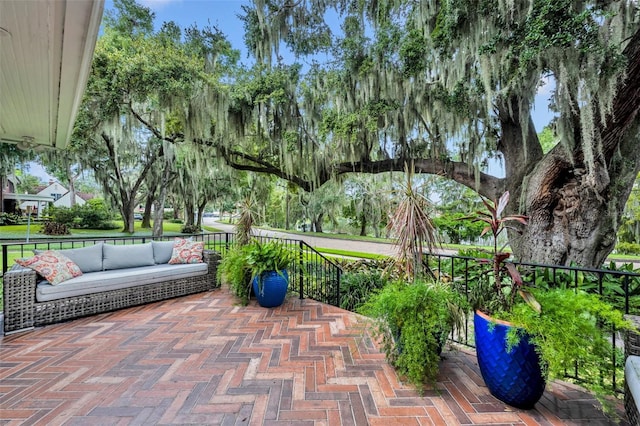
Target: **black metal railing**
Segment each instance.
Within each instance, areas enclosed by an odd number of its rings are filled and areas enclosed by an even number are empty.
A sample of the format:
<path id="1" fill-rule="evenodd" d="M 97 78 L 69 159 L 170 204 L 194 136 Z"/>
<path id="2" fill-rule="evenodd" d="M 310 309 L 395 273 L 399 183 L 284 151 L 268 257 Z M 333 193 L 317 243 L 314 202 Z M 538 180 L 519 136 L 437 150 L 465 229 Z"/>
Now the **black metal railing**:
<path id="1" fill-rule="evenodd" d="M 633 271 L 631 267 L 625 266 L 620 269 L 614 269 L 612 264 L 609 269 L 597 269 L 568 266 L 544 265 L 520 262 L 515 263 L 526 285 L 534 287 L 578 289 L 599 294 L 605 300 L 623 312 L 636 315 L 640 314 L 640 274 Z M 442 254 L 428 254 L 425 259 L 435 276 L 444 281 L 452 282 L 457 289 L 468 296 L 471 285 L 474 280 L 481 279 L 480 275 L 486 273 L 488 259 Z M 605 330 L 611 343 L 612 363 L 614 367 L 612 377 L 598 379 L 607 381 L 615 392 L 622 393 L 623 375 L 622 371 L 624 359 L 622 355 L 623 339 L 616 330 Z M 451 336 L 453 341 L 471 347 L 475 347 L 472 316 L 466 321 L 464 329 Z M 579 365 L 575 365 L 572 371 L 567 371 L 566 377 L 579 382 L 585 379 Z"/>

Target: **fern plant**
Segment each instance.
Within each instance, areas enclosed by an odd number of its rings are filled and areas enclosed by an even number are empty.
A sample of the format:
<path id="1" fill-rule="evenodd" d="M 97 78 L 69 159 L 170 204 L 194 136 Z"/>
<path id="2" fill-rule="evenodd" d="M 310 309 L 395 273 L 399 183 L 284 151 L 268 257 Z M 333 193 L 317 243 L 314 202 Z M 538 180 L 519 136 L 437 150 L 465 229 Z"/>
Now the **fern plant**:
<path id="1" fill-rule="evenodd" d="M 462 326 L 467 308 L 464 297 L 447 284 L 437 281 L 420 279 L 412 283 L 400 280 L 389 283 L 379 292 L 370 297 L 359 309 L 360 313 L 372 318 L 374 335 L 381 339 L 382 345 L 387 361 L 419 389 L 426 384 L 435 383 L 439 369 L 440 353 L 449 334 L 454 328 Z"/>

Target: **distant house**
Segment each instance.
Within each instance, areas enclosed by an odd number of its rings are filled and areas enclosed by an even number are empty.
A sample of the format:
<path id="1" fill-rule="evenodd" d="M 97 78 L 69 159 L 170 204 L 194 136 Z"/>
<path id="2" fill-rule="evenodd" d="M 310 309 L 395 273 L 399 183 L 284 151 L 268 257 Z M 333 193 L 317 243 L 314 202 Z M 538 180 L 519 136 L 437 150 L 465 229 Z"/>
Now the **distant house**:
<path id="1" fill-rule="evenodd" d="M 71 194 L 69 190 L 58 182 L 50 181 L 48 185 L 40 186 L 36 194 L 20 194 L 15 192 L 20 179 L 13 175 L 8 175 L 2 182 L 2 192 L 0 197 L 2 212 L 15 213 L 26 213 L 28 208 L 37 217 L 41 216 L 47 206 L 51 204 L 56 207 L 71 207 Z M 84 205 L 86 201 L 93 198 L 93 195 L 84 193 L 75 193 L 75 205 Z"/>
<path id="2" fill-rule="evenodd" d="M 23 194 L 15 193 L 19 179 L 14 175 L 8 175 L 1 179 L 0 206 L 2 212 L 19 214 L 28 210 L 39 218 L 41 213 L 48 204 L 54 202 L 53 198 L 47 195 Z"/>
<path id="3" fill-rule="evenodd" d="M 53 198 L 53 206 L 58 207 L 72 207 L 71 198 L 71 194 L 69 190 L 58 182 L 50 181 L 49 184 L 38 189 L 37 195 L 45 196 Z M 88 195 L 86 194 L 75 193 L 75 205 L 83 205 L 86 203 L 86 199 L 93 198 L 90 196 L 87 198 L 82 197 Z"/>

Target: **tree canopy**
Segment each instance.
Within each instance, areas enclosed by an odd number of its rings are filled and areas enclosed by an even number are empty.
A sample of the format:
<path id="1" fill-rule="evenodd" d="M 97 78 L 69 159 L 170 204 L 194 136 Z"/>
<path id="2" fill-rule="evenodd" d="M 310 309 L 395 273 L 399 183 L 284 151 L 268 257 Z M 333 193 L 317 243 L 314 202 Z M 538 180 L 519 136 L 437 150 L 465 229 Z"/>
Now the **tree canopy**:
<path id="1" fill-rule="evenodd" d="M 111 17 L 97 48 L 84 118 L 79 122 L 86 141 L 129 140 L 143 128 L 164 144 L 201 144 L 203 158 L 219 156 L 236 169 L 273 174 L 310 192 L 342 174 L 355 172 L 376 173 L 404 170 L 409 164 L 415 173 L 434 174 L 461 183 L 486 197 L 497 198 L 507 189 L 516 201 L 509 206 L 531 217 L 521 237 L 511 234 L 511 245 L 518 258 L 534 262 L 598 266 L 613 247 L 623 208 L 640 167 L 637 112 L 640 105 L 640 37 L 637 4 L 630 1 L 529 0 L 524 2 L 479 0 L 420 1 L 386 0 L 367 2 L 352 0 L 256 0 L 244 9 L 245 42 L 255 61 L 251 67 L 237 67 L 238 57 L 219 30 L 190 28 L 184 32 L 169 22 L 155 34 L 148 24 L 149 14 L 127 11 L 133 0 L 118 0 L 121 17 Z M 532 122 L 532 109 L 539 88 L 550 80 L 555 84 L 549 103 L 554 113 L 550 148 L 546 134 L 544 151 Z M 487 166 L 495 160 L 504 164 L 504 174 L 491 174 Z"/>

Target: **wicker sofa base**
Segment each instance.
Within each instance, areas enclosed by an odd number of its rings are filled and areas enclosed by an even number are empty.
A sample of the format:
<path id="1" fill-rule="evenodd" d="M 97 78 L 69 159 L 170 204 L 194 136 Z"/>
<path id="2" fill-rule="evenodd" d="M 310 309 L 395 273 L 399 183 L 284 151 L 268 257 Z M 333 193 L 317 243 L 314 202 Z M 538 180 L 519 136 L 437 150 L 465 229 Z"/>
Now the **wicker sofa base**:
<path id="1" fill-rule="evenodd" d="M 4 330 L 5 334 L 28 330 L 34 327 L 50 324 L 72 319 L 144 304 L 181 296 L 213 290 L 219 286 L 216 276 L 218 262 L 220 258 L 217 253 L 205 250 L 204 259 L 209 266 L 206 274 L 193 277 L 170 280 L 157 283 L 134 286 L 126 288 L 66 298 L 45 302 L 36 302 L 36 272 L 27 269 L 13 270 L 6 273 L 3 281 L 4 305 Z"/>
<path id="2" fill-rule="evenodd" d="M 625 412 L 627 416 L 629 424 L 634 425 L 640 425 L 640 414 L 637 407 L 636 403 L 625 381 L 624 396 L 624 402 Z"/>

